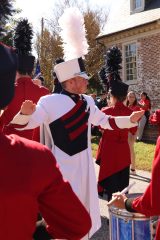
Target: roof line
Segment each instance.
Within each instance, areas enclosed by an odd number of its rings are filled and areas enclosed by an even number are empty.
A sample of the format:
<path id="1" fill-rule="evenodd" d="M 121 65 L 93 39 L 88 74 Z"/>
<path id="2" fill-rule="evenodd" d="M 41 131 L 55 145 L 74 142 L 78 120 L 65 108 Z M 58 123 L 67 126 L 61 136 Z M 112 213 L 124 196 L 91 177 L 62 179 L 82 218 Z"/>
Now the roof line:
<path id="1" fill-rule="evenodd" d="M 151 23 L 158 22 L 160 19 L 159 17 L 159 19 L 151 21 L 147 23 L 142 24 L 134 26 L 135 27 L 128 28 L 118 31 L 107 34 L 105 34 L 101 36 L 98 37 L 97 35 L 96 40 L 101 39 L 107 36 L 115 35 L 115 34 L 123 32 L 127 30 L 131 30 L 141 26 L 143 26 L 147 25 Z"/>

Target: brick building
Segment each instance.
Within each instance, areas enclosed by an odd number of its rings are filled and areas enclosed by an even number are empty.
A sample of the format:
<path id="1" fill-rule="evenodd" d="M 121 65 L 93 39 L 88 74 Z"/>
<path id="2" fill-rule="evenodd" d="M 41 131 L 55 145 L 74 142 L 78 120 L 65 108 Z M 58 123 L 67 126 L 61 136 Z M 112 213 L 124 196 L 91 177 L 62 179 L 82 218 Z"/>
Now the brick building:
<path id="1" fill-rule="evenodd" d="M 138 98 L 141 91 L 145 91 L 150 96 L 152 103 L 152 111 L 160 107 L 160 0 L 120 0 L 121 4 L 114 17 L 112 13 L 112 19 L 108 18 L 105 32 L 103 32 L 97 37 L 97 41 L 102 44 L 104 44 L 106 48 L 116 45 L 122 50 L 123 63 L 122 74 L 122 78 L 129 86 L 130 84 L 129 90 L 134 90 L 137 94 Z M 112 0 L 117 2 L 118 5 L 118 0 Z"/>

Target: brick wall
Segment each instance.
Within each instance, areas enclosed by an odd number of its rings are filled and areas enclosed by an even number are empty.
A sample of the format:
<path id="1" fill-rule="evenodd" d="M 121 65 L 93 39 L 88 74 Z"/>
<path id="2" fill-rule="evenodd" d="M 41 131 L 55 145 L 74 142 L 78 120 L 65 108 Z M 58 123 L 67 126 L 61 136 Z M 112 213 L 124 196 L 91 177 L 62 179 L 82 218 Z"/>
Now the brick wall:
<path id="1" fill-rule="evenodd" d="M 130 86 L 129 90 L 133 90 L 139 95 L 142 91 L 147 92 L 148 95 L 151 99 L 152 106 L 152 110 L 154 110 L 158 108 L 160 108 L 160 33 L 159 33 L 157 34 L 156 34 L 138 39 L 137 38 L 138 43 L 137 54 L 137 65 L 138 75 L 137 84 L 133 85 L 130 85 Z"/>

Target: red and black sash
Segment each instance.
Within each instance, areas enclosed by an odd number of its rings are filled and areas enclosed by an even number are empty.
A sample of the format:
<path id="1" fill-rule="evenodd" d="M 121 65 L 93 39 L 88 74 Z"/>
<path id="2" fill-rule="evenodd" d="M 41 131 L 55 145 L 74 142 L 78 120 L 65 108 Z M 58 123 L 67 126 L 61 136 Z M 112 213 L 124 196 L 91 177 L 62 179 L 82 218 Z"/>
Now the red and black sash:
<path id="1" fill-rule="evenodd" d="M 88 126 L 89 110 L 87 110 L 87 104 L 86 100 L 82 97 L 82 99 L 79 99 L 76 104 L 71 110 L 61 117 L 53 122 L 49 124 L 49 125 L 54 142 L 56 146 L 69 155 L 72 156 L 88 148 Z"/>

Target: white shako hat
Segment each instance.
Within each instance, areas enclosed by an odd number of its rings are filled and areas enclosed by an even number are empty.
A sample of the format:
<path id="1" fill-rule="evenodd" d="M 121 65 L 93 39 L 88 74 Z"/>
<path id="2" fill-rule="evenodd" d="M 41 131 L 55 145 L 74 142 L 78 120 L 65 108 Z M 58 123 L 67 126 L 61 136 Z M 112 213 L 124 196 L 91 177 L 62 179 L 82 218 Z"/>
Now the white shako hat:
<path id="1" fill-rule="evenodd" d="M 84 64 L 82 57 L 70 60 L 57 64 L 54 68 L 54 70 L 59 81 L 61 83 L 65 81 L 75 77 L 78 76 L 82 77 L 86 79 L 89 79 L 89 77 L 86 72 Z"/>

